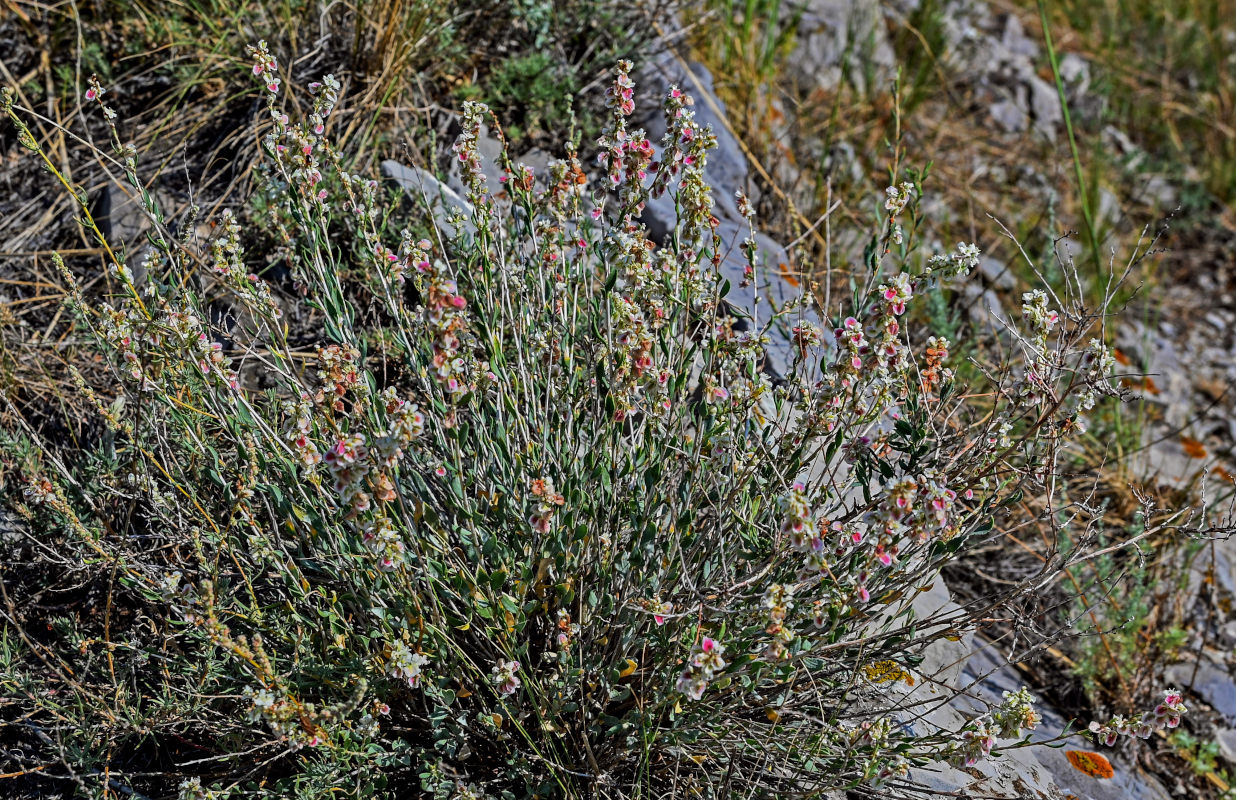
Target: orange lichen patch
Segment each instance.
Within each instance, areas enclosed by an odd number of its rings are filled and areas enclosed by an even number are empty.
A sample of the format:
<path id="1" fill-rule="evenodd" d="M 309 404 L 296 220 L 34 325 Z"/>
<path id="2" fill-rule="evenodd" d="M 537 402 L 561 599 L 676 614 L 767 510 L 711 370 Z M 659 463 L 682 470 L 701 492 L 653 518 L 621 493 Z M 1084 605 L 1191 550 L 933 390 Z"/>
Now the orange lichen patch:
<path id="1" fill-rule="evenodd" d="M 1125 377 L 1121 380 L 1121 384 L 1126 388 L 1144 391 L 1157 396 L 1160 391 L 1152 377 L 1146 376 L 1142 378 Z"/>
<path id="2" fill-rule="evenodd" d="M 783 262 L 778 262 L 778 272 L 779 276 L 792 286 L 798 288 L 800 284 L 798 280 L 790 270 L 788 265 Z"/>
<path id="3" fill-rule="evenodd" d="M 1182 447 L 1186 455 L 1191 458 L 1201 459 L 1207 457 L 1207 451 L 1203 444 L 1199 441 L 1190 437 L 1181 435 L 1181 441 Z"/>
<path id="4" fill-rule="evenodd" d="M 1131 359 L 1118 348 L 1117 349 L 1113 349 L 1112 354 L 1116 361 L 1122 365 L 1127 366 L 1131 364 Z"/>
<path id="5" fill-rule="evenodd" d="M 1066 752 L 1067 759 L 1074 768 L 1081 772 L 1097 779 L 1111 779 L 1114 775 L 1114 769 L 1108 759 L 1099 753 L 1084 751 L 1071 750 Z"/>

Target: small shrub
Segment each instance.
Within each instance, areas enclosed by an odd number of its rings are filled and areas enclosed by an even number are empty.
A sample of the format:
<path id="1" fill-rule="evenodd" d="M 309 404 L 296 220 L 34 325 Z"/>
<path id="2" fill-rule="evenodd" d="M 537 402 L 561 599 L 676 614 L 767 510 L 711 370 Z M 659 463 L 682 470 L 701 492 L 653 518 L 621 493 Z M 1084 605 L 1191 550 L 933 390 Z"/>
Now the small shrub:
<path id="1" fill-rule="evenodd" d="M 905 315 L 916 297 L 967 272 L 978 256 L 972 245 L 924 259 L 896 222 L 922 191 L 908 182 L 890 190 L 848 313 L 825 323 L 808 293 L 769 319 L 745 319 L 737 299 L 760 284 L 725 280 L 718 268 L 730 244 L 718 237 L 704 167 L 714 140 L 676 88 L 664 99 L 668 132 L 659 150 L 628 125 L 634 91 L 624 62 L 606 96 L 609 113 L 594 178 L 571 152 L 541 175 L 505 162 L 501 187 L 488 185 L 476 147 L 487 109 L 466 103 L 455 149 L 471 206 L 421 239 L 376 181 L 350 173 L 327 135 L 340 86 L 329 77 L 314 85 L 295 120 L 276 59 L 261 45 L 251 65 L 268 98 L 254 214 L 224 212 L 207 247 L 156 226 L 142 274 L 107 252 L 123 295 L 94 297 L 65 269 L 71 309 L 111 377 L 77 383 L 102 423 L 84 448 L 60 446 L 9 404 L 4 500 L 24 521 L 5 591 L 65 592 L 73 612 L 44 632 L 8 598 L 3 630 L 5 716 L 33 782 L 68 780 L 89 795 L 116 789 L 192 797 L 413 795 L 440 797 L 783 796 L 851 786 L 884 796 L 913 790 L 910 768 L 944 760 L 966 767 L 1019 741 L 1039 721 L 1024 690 L 953 730 L 933 726 L 928 713 L 960 691 L 950 682 L 925 700 L 897 688 L 938 678 L 923 662 L 1005 602 L 1034 592 L 1060 572 L 1058 560 L 1010 584 L 1008 595 L 920 616 L 915 601 L 946 564 L 999 537 L 995 518 L 1052 481 L 1055 460 L 1109 386 L 1110 355 L 1090 331 L 1101 318 L 1042 290 L 1026 294 L 1022 323 L 980 399 L 954 383 L 947 340 L 919 336 Z M 645 201 L 668 191 L 679 212 L 671 240 L 654 247 L 638 219 Z M 764 348 L 783 335 L 797 351 L 786 375 L 770 375 Z M 134 155 L 115 139 L 128 182 L 140 190 Z M 5 106 L 27 148 L 42 155 L 7 96 Z M 275 241 L 270 251 L 247 252 L 251 241 Z M 107 113 L 97 82 L 87 97 Z"/>

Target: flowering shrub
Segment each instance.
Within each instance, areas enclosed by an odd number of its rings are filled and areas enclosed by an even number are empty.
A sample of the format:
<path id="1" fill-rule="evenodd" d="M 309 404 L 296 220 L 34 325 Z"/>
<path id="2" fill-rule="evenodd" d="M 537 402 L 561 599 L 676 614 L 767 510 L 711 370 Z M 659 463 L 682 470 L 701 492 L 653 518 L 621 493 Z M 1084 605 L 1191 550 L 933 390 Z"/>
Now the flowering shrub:
<path id="1" fill-rule="evenodd" d="M 1091 330 L 1100 316 L 1032 292 L 1008 363 L 994 365 L 982 400 L 963 392 L 947 364 L 950 344 L 910 321 L 915 296 L 964 276 L 978 259 L 974 245 L 925 259 L 896 220 L 922 193 L 912 182 L 892 187 L 849 309 L 827 321 L 808 294 L 753 325 L 742 308 L 764 278 L 751 260 L 737 288 L 721 274 L 724 252 L 704 171 L 714 137 L 694 121 L 689 96 L 673 88 L 664 102 L 668 133 L 658 147 L 630 125 L 635 89 L 625 62 L 606 95 L 610 114 L 592 177 L 574 152 L 539 174 L 504 159 L 500 186 L 491 186 L 477 148 L 488 111 L 469 102 L 454 149 L 470 208 L 448 221 L 405 218 L 376 182 L 350 173 L 328 135 L 340 85 L 328 76 L 293 105 L 277 59 L 261 43 L 250 52 L 267 104 L 254 215 L 226 214 L 206 249 L 159 228 L 141 281 L 108 249 L 123 297 L 90 298 L 65 268 L 72 311 L 111 370 L 112 380 L 78 387 L 95 401 L 105 432 L 73 460 L 28 422 L 7 442 L 24 482 L 6 501 L 40 537 L 57 536 L 64 556 L 46 566 L 107 583 L 110 617 L 45 642 L 8 638 L 21 712 L 38 731 L 30 746 L 83 783 L 114 781 L 151 791 L 180 787 L 181 797 L 372 795 L 414 776 L 429 797 L 785 795 L 862 785 L 910 790 L 914 767 L 945 761 L 967 767 L 1020 740 L 1039 720 L 1024 689 L 956 731 L 932 725 L 884 682 L 913 684 L 932 650 L 967 634 L 990 608 L 1042 585 L 1059 565 L 1014 583 L 1007 598 L 923 617 L 915 601 L 945 565 L 994 537 L 994 516 L 1049 479 L 1058 455 L 1098 397 L 1111 394 L 1109 354 Z M 639 219 L 648 198 L 668 192 L 680 211 L 670 239 L 654 246 Z M 265 236 L 291 274 L 281 283 L 245 243 Z M 773 374 L 764 351 L 774 337 L 789 337 L 795 354 L 786 374 Z M 147 745 L 166 766 L 157 772 L 118 763 Z M 8 100 L 24 144 L 40 153 Z M 231 309 L 224 324 L 209 306 L 222 301 Z M 1184 712 L 1173 693 L 1163 720 Z"/>

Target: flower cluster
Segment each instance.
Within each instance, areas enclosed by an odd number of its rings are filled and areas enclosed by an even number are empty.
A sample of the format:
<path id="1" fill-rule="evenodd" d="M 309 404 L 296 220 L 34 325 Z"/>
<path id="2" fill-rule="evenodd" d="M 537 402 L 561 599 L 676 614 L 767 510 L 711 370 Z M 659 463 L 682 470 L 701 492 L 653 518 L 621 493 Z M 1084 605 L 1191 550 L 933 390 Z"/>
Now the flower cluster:
<path id="1" fill-rule="evenodd" d="M 996 743 L 997 729 L 993 728 L 990 718 L 980 717 L 969 722 L 960 733 L 957 739 L 948 750 L 950 763 L 958 767 L 971 767 L 979 761 L 989 756 Z"/>
<path id="2" fill-rule="evenodd" d="M 53 486 L 47 478 L 40 476 L 29 479 L 26 485 L 23 489 L 23 494 L 29 503 L 35 505 L 42 505 L 49 502 L 55 498 L 55 491 Z"/>
<path id="3" fill-rule="evenodd" d="M 949 354 L 950 343 L 945 337 L 933 337 L 928 338 L 925 350 L 925 361 L 921 376 L 921 386 L 924 392 L 930 392 L 941 383 L 950 380 L 952 376 L 952 371 L 943 365 Z"/>
<path id="4" fill-rule="evenodd" d="M 1022 301 L 1022 315 L 1029 327 L 1032 336 L 1041 349 L 1047 337 L 1059 320 L 1059 312 L 1049 309 L 1047 294 L 1041 290 L 1036 289 L 1023 294 Z"/>
<path id="5" fill-rule="evenodd" d="M 388 418 L 389 424 L 387 435 L 382 438 L 391 440 L 390 444 L 384 447 L 393 447 L 393 451 L 385 456 L 384 466 L 393 466 L 402 453 L 402 448 L 406 447 L 415 439 L 420 437 L 424 432 L 426 419 L 418 404 L 401 398 L 394 387 L 386 387 L 379 395 Z"/>
<path id="6" fill-rule="evenodd" d="M 899 273 L 886 284 L 882 284 L 877 292 L 886 305 L 886 313 L 891 316 L 904 314 L 907 302 L 911 299 L 913 292 L 908 274 Z"/>
<path id="7" fill-rule="evenodd" d="M 559 609 L 557 613 L 557 632 L 555 636 L 555 640 L 559 648 L 565 651 L 577 637 L 580 631 L 580 627 L 578 623 L 573 622 L 570 613 L 564 609 Z"/>
<path id="8" fill-rule="evenodd" d="M 95 74 L 90 76 L 87 90 L 84 94 L 86 100 L 97 103 L 104 116 L 109 122 L 114 124 L 116 113 L 112 108 L 103 103 L 102 98 L 106 91 Z"/>
<path id="9" fill-rule="evenodd" d="M 655 175 L 648 191 L 650 197 L 659 197 L 663 195 L 683 167 L 693 165 L 696 156 L 685 149 L 695 140 L 697 132 L 693 121 L 694 115 L 690 108 L 694 99 L 685 94 L 676 86 L 671 86 L 664 101 L 664 113 L 667 123 L 666 131 L 662 139 L 660 159 L 654 164 Z"/>
<path id="10" fill-rule="evenodd" d="M 724 646 L 712 638 L 705 636 L 700 641 L 677 682 L 677 691 L 692 700 L 700 700 L 709 683 L 726 665 L 723 655 L 725 651 Z"/>
<path id="11" fill-rule="evenodd" d="M 221 212 L 222 222 L 222 234 L 211 242 L 212 269 L 232 290 L 235 296 L 260 318 L 279 319 L 282 315 L 282 310 L 272 295 L 269 285 L 255 274 L 248 271 L 244 264 L 244 251 L 240 238 L 241 229 L 230 209 L 225 209 Z"/>
<path id="12" fill-rule="evenodd" d="M 461 397 L 471 389 L 468 379 L 468 364 L 463 355 L 464 338 L 469 326 L 469 320 L 466 311 L 467 302 L 454 282 L 434 274 L 430 279 L 425 307 L 426 321 L 433 334 L 433 351 L 432 362 L 433 374 L 448 396 L 456 399 Z"/>
<path id="13" fill-rule="evenodd" d="M 202 786 L 200 778 L 194 777 L 182 780 L 178 786 L 178 800 L 227 800 L 232 794 L 231 789 L 210 789 Z"/>
<path id="14" fill-rule="evenodd" d="M 285 177 L 296 191 L 318 203 L 323 203 L 329 194 L 323 186 L 323 163 L 321 157 L 331 156 L 325 136 L 325 120 L 338 104 L 340 84 L 332 75 L 327 75 L 322 81 L 312 83 L 309 87 L 314 99 L 307 121 L 292 126 L 287 115 L 274 105 L 281 81 L 276 75 L 279 65 L 263 41 L 248 48 L 253 61 L 253 72 L 265 85 L 268 91 L 268 112 L 273 122 L 273 129 L 262 141 L 266 150 L 281 168 Z"/>
<path id="15" fill-rule="evenodd" d="M 405 549 L 402 538 L 386 516 L 382 516 L 365 524 L 362 534 L 362 540 L 368 549 L 378 557 L 378 568 L 384 572 L 394 572 L 403 561 Z"/>
<path id="16" fill-rule="evenodd" d="M 588 177 L 584 172 L 578 158 L 573 154 L 567 158 L 552 160 L 547 166 L 549 179 L 547 187 L 537 198 L 539 202 L 554 219 L 561 222 L 578 217 L 579 201 L 585 194 L 588 183 Z M 575 243 L 578 248 L 586 249 L 588 243 L 582 238 L 578 238 Z M 530 182 L 531 176 L 530 170 L 525 174 Z M 600 209 L 596 208 L 597 218 L 600 214 Z M 526 184 L 519 187 L 526 188 Z"/>
<path id="17" fill-rule="evenodd" d="M 242 693 L 252 703 L 247 715 L 250 722 L 264 721 L 276 735 L 289 739 L 298 745 L 316 746 L 326 738 L 326 732 L 312 720 L 313 707 L 297 702 L 277 687 L 261 687 L 256 690 L 247 686 Z"/>
<path id="18" fill-rule="evenodd" d="M 793 629 L 786 624 L 787 616 L 794 606 L 793 599 L 793 586 L 774 582 L 766 590 L 762 599 L 762 605 L 767 611 L 768 622 L 765 631 L 771 637 L 765 650 L 765 658 L 770 661 L 780 660 L 788 656 L 787 645 L 794 639 Z"/>
<path id="19" fill-rule="evenodd" d="M 1033 708 L 1034 699 L 1025 687 L 1014 692 L 1004 691 L 1000 705 L 989 713 L 969 721 L 960 732 L 957 740 L 949 743 L 943 753 L 956 767 L 969 767 L 990 755 L 997 742 L 997 738 L 1019 738 L 1024 731 L 1035 729 L 1042 718 Z"/>
<path id="20" fill-rule="evenodd" d="M 422 653 L 413 651 L 408 645 L 401 640 L 397 640 L 390 647 L 386 670 L 386 674 L 397 680 L 405 682 L 411 688 L 416 688 L 424 676 L 423 668 L 430 660 Z"/>
<path id="21" fill-rule="evenodd" d="M 372 497 L 366 490 L 367 486 L 366 481 L 371 468 L 364 434 L 356 433 L 342 437 L 331 447 L 327 450 L 323 458 L 332 480 L 332 485 L 344 506 L 350 507 L 353 513 L 364 512 L 370 508 Z"/>
<path id="22" fill-rule="evenodd" d="M 315 135 L 322 136 L 325 131 L 325 119 L 334 109 L 338 102 L 341 85 L 333 75 L 328 74 L 319 82 L 312 82 L 307 86 L 314 98 L 312 110 L 309 118 L 310 128 Z"/>
<path id="23" fill-rule="evenodd" d="M 1181 693 L 1175 689 L 1170 689 L 1165 692 L 1163 700 L 1151 712 L 1136 715 L 1130 718 L 1116 715 L 1104 725 L 1094 720 L 1089 724 L 1088 729 L 1098 741 L 1109 747 L 1114 745 L 1120 736 L 1127 736 L 1147 739 L 1157 730 L 1178 728 L 1182 717 L 1187 711 Z"/>
<path id="24" fill-rule="evenodd" d="M 553 518 L 558 508 L 565 503 L 565 498 L 557 492 L 551 479 L 532 479 L 529 485 L 529 490 L 534 499 L 534 510 L 530 513 L 528 521 L 530 526 L 539 533 L 548 533 L 551 528 Z"/>
<path id="25" fill-rule="evenodd" d="M 1014 692 L 1004 691 L 1002 697 L 1002 703 L 992 714 L 999 736 L 1006 738 L 1019 738 L 1024 730 L 1035 730 L 1042 717 L 1033 708 L 1035 699 L 1024 686 Z"/>
<path id="26" fill-rule="evenodd" d="M 1077 403 L 1079 410 L 1084 412 L 1093 409 L 1099 393 L 1108 393 L 1112 391 L 1109 380 L 1116 363 L 1115 357 L 1107 346 L 1097 339 L 1091 339 L 1087 348 L 1081 355 L 1079 373 L 1086 387 L 1079 395 Z"/>
<path id="27" fill-rule="evenodd" d="M 397 258 L 390 262 L 391 277 L 398 283 L 403 283 L 405 274 L 409 268 L 421 275 L 427 274 L 431 269 L 430 257 L 431 253 L 431 243 L 424 238 L 413 242 L 411 232 L 405 229 L 401 235 L 401 242 Z"/>
<path id="28" fill-rule="evenodd" d="M 313 399 L 308 392 L 302 391 L 296 400 L 287 400 L 283 402 L 283 409 L 290 422 L 284 434 L 286 439 L 292 446 L 299 462 L 307 470 L 311 469 L 322 461 L 322 455 L 311 436 L 313 432 Z"/>
<path id="29" fill-rule="evenodd" d="M 251 57 L 253 62 L 252 68 L 253 74 L 264 81 L 269 92 L 273 94 L 278 93 L 281 82 L 277 76 L 278 68 L 277 60 L 269 51 L 267 44 L 264 40 L 260 40 L 256 47 L 251 45 L 246 48 Z"/>
<path id="30" fill-rule="evenodd" d="M 909 772 L 909 762 L 900 754 L 890 755 L 886 752 L 892 741 L 892 721 L 886 717 L 874 720 L 862 720 L 849 734 L 850 742 L 865 749 L 868 753 L 864 767 L 864 776 L 868 784 L 876 788 L 882 787 L 894 778 L 904 777 Z"/>
<path id="31" fill-rule="evenodd" d="M 898 185 L 887 187 L 885 191 L 886 197 L 884 207 L 889 213 L 890 218 L 895 217 L 903 211 L 914 195 L 915 191 L 913 184 L 907 182 L 903 182 Z"/>
<path id="32" fill-rule="evenodd" d="M 662 601 L 655 598 L 650 601 L 644 601 L 644 607 L 653 614 L 654 623 L 658 626 L 664 625 L 668 615 L 672 614 L 674 607 L 673 603 L 668 601 Z"/>
<path id="33" fill-rule="evenodd" d="M 932 255 L 924 269 L 924 275 L 946 278 L 966 275 L 979 264 L 980 249 L 972 243 L 958 243 L 956 250 L 951 253 L 944 253 Z"/>
<path id="34" fill-rule="evenodd" d="M 462 113 L 462 130 L 451 148 L 461 168 L 463 184 L 467 189 L 467 199 L 479 208 L 488 202 L 488 190 L 481 157 L 478 148 L 485 116 L 489 113 L 488 107 L 482 103 L 468 101 L 463 104 Z"/>
<path id="35" fill-rule="evenodd" d="M 819 570 L 823 564 L 818 559 L 824 548 L 824 542 L 815 526 L 811 509 L 806 495 L 804 483 L 795 482 L 787 493 L 780 498 L 781 532 L 793 549 L 808 554 L 808 562 L 805 567 L 809 570 Z"/>
<path id="36" fill-rule="evenodd" d="M 634 110 L 634 83 L 631 79 L 630 72 L 633 66 L 630 61 L 622 60 L 617 63 L 615 78 L 612 84 L 606 89 L 605 98 L 606 105 L 612 112 L 603 132 L 597 143 L 602 151 L 598 156 L 598 163 L 605 165 L 610 182 L 615 186 L 620 184 L 627 140 L 626 119 Z"/>
<path id="37" fill-rule="evenodd" d="M 327 404 L 337 413 L 344 413 L 347 408 L 345 401 L 351 392 L 354 400 L 367 394 L 369 388 L 363 377 L 360 367 L 361 352 L 351 345 L 339 345 L 333 344 L 317 350 L 318 362 L 317 376 L 323 385 L 315 394 L 315 402 L 320 405 Z"/>
<path id="38" fill-rule="evenodd" d="M 492 669 L 492 681 L 502 696 L 511 696 L 521 687 L 521 681 L 517 673 L 520 668 L 520 663 L 514 660 L 508 661 L 504 659 L 499 659 Z"/>

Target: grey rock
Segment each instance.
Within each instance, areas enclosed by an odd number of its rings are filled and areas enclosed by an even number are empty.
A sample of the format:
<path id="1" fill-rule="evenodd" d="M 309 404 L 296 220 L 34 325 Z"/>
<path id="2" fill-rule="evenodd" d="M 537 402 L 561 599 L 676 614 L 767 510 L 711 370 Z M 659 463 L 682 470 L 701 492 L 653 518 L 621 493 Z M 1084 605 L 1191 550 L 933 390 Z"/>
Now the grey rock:
<path id="1" fill-rule="evenodd" d="M 1000 41 L 1007 52 L 1012 55 L 1023 56 L 1033 60 L 1038 54 L 1038 44 L 1027 36 L 1019 19 L 1015 14 L 1008 14 L 1005 18 L 1004 29 Z"/>
<path id="2" fill-rule="evenodd" d="M 1137 764 L 1125 762 L 1112 750 L 1106 753 L 1116 766 L 1114 778 L 1097 782 L 1077 772 L 1068 761 L 1063 750 L 1046 747 L 1038 747 L 1004 752 L 1010 760 L 1005 771 L 1013 774 L 1004 777 L 1003 784 L 1016 792 L 1003 796 L 1021 798 L 1062 798 L 1071 796 L 1084 800 L 1167 800 L 1171 794 L 1158 780 L 1143 771 Z M 972 716 L 1000 703 L 1004 691 L 1015 691 L 1025 685 L 1023 677 L 991 643 L 978 639 L 973 654 L 966 663 L 963 673 L 963 684 L 967 686 L 966 697 L 959 700 L 958 706 Z M 1030 737 L 1032 741 L 1041 742 L 1060 734 L 1071 724 L 1058 710 L 1040 701 L 1035 705 L 1043 719 Z"/>
<path id="3" fill-rule="evenodd" d="M 1025 131 L 1029 124 L 1029 117 L 1022 105 L 1010 99 L 1003 99 L 990 106 L 989 113 L 993 121 L 1001 127 L 1006 133 L 1019 133 Z"/>
<path id="4" fill-rule="evenodd" d="M 1116 194 L 1105 187 L 1099 187 L 1098 206 L 1096 210 L 1096 217 L 1098 222 L 1112 224 L 1118 221 L 1122 215 L 1120 201 Z"/>
<path id="5" fill-rule="evenodd" d="M 1179 196 L 1176 188 L 1165 176 L 1155 175 L 1148 178 L 1143 188 L 1143 196 L 1161 208 L 1173 207 L 1177 204 Z"/>
<path id="6" fill-rule="evenodd" d="M 797 27 L 796 48 L 788 63 L 792 75 L 805 87 L 819 88 L 829 91 L 836 90 L 842 77 L 841 66 L 848 53 L 852 62 L 873 68 L 876 85 L 886 83 L 892 76 L 897 61 L 884 25 L 879 2 L 875 0 L 808 0 L 802 5 Z M 866 72 L 860 68 L 850 71 L 850 77 L 859 93 L 876 90 L 878 86 L 866 86 Z"/>
<path id="7" fill-rule="evenodd" d="M 140 286 L 145 281 L 147 260 L 154 257 L 157 252 L 145 236 L 155 227 L 138 191 L 132 186 L 109 183 L 101 192 L 93 215 L 96 223 L 111 247 L 130 270 L 135 284 Z M 154 189 L 152 194 L 157 210 L 165 215 L 172 206 L 173 199 L 168 193 L 160 189 Z"/>
<path id="8" fill-rule="evenodd" d="M 990 285 L 1003 290 L 1014 290 L 1017 285 L 1017 278 L 1011 270 L 1008 265 L 989 256 L 985 255 L 980 257 L 977 271 Z"/>
<path id="9" fill-rule="evenodd" d="M 1236 724 L 1236 682 L 1228 665 L 1218 663 L 1205 656 L 1199 656 L 1200 662 L 1196 664 L 1189 662 L 1173 665 L 1167 669 L 1165 674 L 1168 680 L 1178 688 L 1192 690 L 1217 712 L 1225 717 L 1229 724 Z"/>
<path id="10" fill-rule="evenodd" d="M 137 246 L 137 239 L 152 226 L 143 205 L 141 195 L 132 187 L 109 183 L 100 193 L 96 209 L 93 215 L 96 223 L 113 248 Z"/>
<path id="11" fill-rule="evenodd" d="M 473 209 L 461 193 L 444 182 L 439 180 L 429 171 L 413 166 L 406 166 L 392 160 L 382 161 L 381 167 L 383 174 L 398 185 L 416 201 L 425 203 L 439 223 L 445 225 L 451 212 L 459 211 L 467 221 L 464 228 L 471 234 L 476 231 L 470 221 Z"/>
<path id="12" fill-rule="evenodd" d="M 1224 728 L 1216 732 L 1215 740 L 1219 747 L 1220 753 L 1225 760 L 1236 763 L 1236 730 L 1228 729 Z"/>
<path id="13" fill-rule="evenodd" d="M 1005 313 L 1000 299 L 997 293 L 991 289 L 985 289 L 976 283 L 968 283 L 964 285 L 963 292 L 970 301 L 967 305 L 967 312 L 971 321 L 977 328 L 986 333 L 997 333 L 1003 330 L 1008 317 Z"/>
<path id="14" fill-rule="evenodd" d="M 1103 129 L 1104 137 L 1109 141 L 1109 145 L 1123 155 L 1131 155 L 1139 151 L 1138 147 L 1126 133 L 1118 128 L 1109 125 Z"/>
<path id="15" fill-rule="evenodd" d="M 1067 53 L 1059 60 L 1059 69 L 1061 77 L 1069 89 L 1072 96 L 1078 99 L 1087 93 L 1091 80 L 1089 64 L 1084 58 L 1075 53 Z"/>
<path id="16" fill-rule="evenodd" d="M 1056 88 L 1036 75 L 1028 75 L 1026 81 L 1029 97 L 1029 109 L 1033 117 L 1035 130 L 1050 139 L 1054 139 L 1063 123 L 1063 114 Z"/>
<path id="17" fill-rule="evenodd" d="M 857 185 L 864 181 L 865 175 L 862 163 L 854 147 L 849 141 L 839 140 L 832 145 L 823 162 L 825 172 Z"/>

